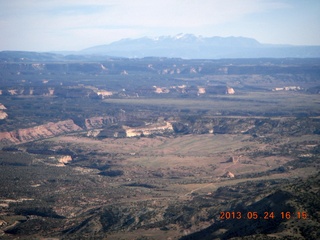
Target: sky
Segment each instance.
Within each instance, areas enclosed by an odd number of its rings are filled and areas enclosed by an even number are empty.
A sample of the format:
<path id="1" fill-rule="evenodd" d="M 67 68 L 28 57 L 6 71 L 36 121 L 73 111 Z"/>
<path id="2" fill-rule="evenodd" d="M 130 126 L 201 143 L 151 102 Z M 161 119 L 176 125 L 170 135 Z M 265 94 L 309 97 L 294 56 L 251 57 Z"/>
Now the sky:
<path id="1" fill-rule="evenodd" d="M 208 37 L 219 36 L 223 37 L 238 36 L 253 38 L 262 43 L 302 45 L 320 45 L 320 0 L 315 0 L 0 0 L 0 51 L 7 50 L 34 51 L 77 51 L 94 46 L 107 44 L 125 38 L 155 37 L 160 36 L 176 35 L 180 33 L 187 33 Z"/>

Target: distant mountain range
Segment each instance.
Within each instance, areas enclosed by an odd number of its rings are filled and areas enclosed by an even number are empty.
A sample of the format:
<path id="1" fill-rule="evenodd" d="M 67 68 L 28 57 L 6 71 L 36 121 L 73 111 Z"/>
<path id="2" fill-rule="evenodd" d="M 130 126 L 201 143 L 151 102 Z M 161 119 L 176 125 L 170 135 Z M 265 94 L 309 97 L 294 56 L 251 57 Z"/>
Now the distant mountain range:
<path id="1" fill-rule="evenodd" d="M 192 34 L 179 34 L 175 36 L 162 36 L 155 38 L 146 37 L 135 39 L 124 39 L 105 45 L 91 47 L 80 51 L 56 52 L 48 52 L 6 51 L 0 52 L 0 62 L 14 62 L 45 61 L 53 62 L 62 61 L 103 61 L 106 57 L 117 58 L 133 58 L 156 57 L 178 58 L 191 59 L 219 59 L 242 58 L 320 58 L 320 46 L 305 46 L 285 45 L 263 44 L 252 38 L 238 37 L 208 37 L 196 36 Z"/>
<path id="2" fill-rule="evenodd" d="M 89 54 L 114 56 L 119 57 L 137 58 L 148 57 L 166 57 L 175 58 L 198 59 L 240 58 L 309 58 L 320 57 L 320 46 L 305 46 L 281 45 L 263 44 L 252 38 L 238 37 L 206 37 L 196 36 L 192 34 L 179 34 L 175 36 L 163 36 L 155 38 L 150 38 L 146 37 L 135 39 L 123 39 L 110 44 L 91 47 L 76 53 L 85 55 Z"/>

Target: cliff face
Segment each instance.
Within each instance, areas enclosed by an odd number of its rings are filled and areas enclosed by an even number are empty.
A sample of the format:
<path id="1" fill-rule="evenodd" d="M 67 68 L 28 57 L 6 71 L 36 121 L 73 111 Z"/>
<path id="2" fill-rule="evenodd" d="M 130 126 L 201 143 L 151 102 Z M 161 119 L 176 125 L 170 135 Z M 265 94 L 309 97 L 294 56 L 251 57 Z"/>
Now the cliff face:
<path id="1" fill-rule="evenodd" d="M 0 120 L 5 119 L 8 117 L 8 114 L 0 110 Z"/>
<path id="2" fill-rule="evenodd" d="M 6 112 L 2 111 L 7 109 L 1 102 L 0 104 L 0 120 L 5 119 L 9 116 L 8 115 Z"/>
<path id="3" fill-rule="evenodd" d="M 1 102 L 0 105 L 0 110 L 6 110 L 7 109 Z"/>
<path id="4" fill-rule="evenodd" d="M 60 121 L 55 123 L 51 122 L 38 126 L 24 129 L 20 129 L 8 132 L 1 132 L 0 135 L 0 143 L 5 144 L 17 144 L 40 139 L 45 138 L 52 137 L 58 135 L 82 130 L 82 128 L 77 125 L 72 121 L 74 120 L 67 120 L 63 121 Z"/>
<path id="5" fill-rule="evenodd" d="M 133 137 L 138 136 L 145 135 L 145 136 L 153 134 L 160 134 L 166 132 L 173 132 L 173 128 L 171 123 L 167 122 L 165 122 L 161 124 L 155 124 L 147 127 L 139 128 L 132 128 L 125 126 L 124 127 L 126 134 L 127 137 Z"/>
<path id="6" fill-rule="evenodd" d="M 14 130 L 9 132 L 0 132 L 0 145 L 4 145 L 17 144 L 43 139 L 59 135 L 83 130 L 83 128 L 89 130 L 100 128 L 116 123 L 121 117 L 102 116 L 104 117 L 93 117 L 85 119 L 84 124 L 85 125 L 79 124 L 84 127 L 82 128 L 76 124 L 75 124 L 73 120 L 68 120 L 56 122 L 50 122 L 46 124 L 41 125 L 29 128 L 21 129 Z M 1 109 L 0 111 L 0 118 L 1 116 Z"/>
<path id="7" fill-rule="evenodd" d="M 85 125 L 86 129 L 91 129 L 104 127 L 102 126 L 115 123 L 118 121 L 116 117 L 106 116 L 104 117 L 93 117 L 85 119 Z"/>
<path id="8" fill-rule="evenodd" d="M 205 134 L 209 133 L 222 134 L 249 134 L 257 136 L 262 135 L 271 134 L 294 135 L 319 133 L 320 123 L 319 119 L 299 118 L 249 118 L 237 118 L 219 117 L 211 119 L 197 119 L 195 116 L 195 121 L 185 120 L 180 119 L 172 122 L 166 122 L 156 123 L 146 126 L 129 125 L 130 121 L 125 121 L 127 117 L 123 111 L 115 117 L 111 116 L 93 117 L 85 119 L 83 123 L 76 124 L 71 120 L 60 121 L 55 123 L 52 122 L 34 127 L 14 130 L 9 132 L 0 132 L 0 145 L 18 144 L 47 138 L 79 131 L 88 130 L 87 136 L 92 137 L 129 137 L 145 135 L 160 134 L 169 132 L 179 134 Z"/>

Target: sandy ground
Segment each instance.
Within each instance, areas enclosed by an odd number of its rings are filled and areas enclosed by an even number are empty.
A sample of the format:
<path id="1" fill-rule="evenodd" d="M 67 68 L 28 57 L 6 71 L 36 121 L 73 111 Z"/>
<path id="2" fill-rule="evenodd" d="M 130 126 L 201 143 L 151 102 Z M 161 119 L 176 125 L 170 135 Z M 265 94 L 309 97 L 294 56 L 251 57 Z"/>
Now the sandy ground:
<path id="1" fill-rule="evenodd" d="M 289 157 L 281 157 L 277 156 L 261 157 L 254 159 L 248 156 L 250 152 L 257 151 L 271 150 L 273 146 L 253 141 L 251 137 L 247 135 L 238 135 L 227 134 L 221 135 L 207 134 L 203 135 L 186 135 L 174 137 L 130 138 L 107 139 L 99 140 L 91 138 L 74 136 L 62 136 L 51 139 L 55 144 L 64 145 L 90 152 L 120 154 L 123 160 L 116 163 L 121 165 L 130 176 L 130 172 L 148 171 L 173 172 L 177 174 L 208 178 L 213 178 L 222 177 L 228 170 L 236 175 L 246 173 L 259 172 L 278 167 L 293 159 Z M 231 156 L 238 160 L 236 163 L 228 162 Z M 283 138 L 284 143 L 290 141 L 286 138 Z"/>

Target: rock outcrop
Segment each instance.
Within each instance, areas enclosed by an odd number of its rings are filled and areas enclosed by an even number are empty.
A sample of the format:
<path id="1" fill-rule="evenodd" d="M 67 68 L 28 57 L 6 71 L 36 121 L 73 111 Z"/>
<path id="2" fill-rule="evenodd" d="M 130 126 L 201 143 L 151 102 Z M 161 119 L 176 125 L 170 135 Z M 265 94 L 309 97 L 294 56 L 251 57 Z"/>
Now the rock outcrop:
<path id="1" fill-rule="evenodd" d="M 99 96 L 103 99 L 107 97 L 109 97 L 113 95 L 114 94 L 110 91 L 102 90 L 100 90 L 96 92 L 98 96 Z"/>
<path id="2" fill-rule="evenodd" d="M 74 120 L 67 120 L 63 121 L 60 121 L 55 123 L 51 122 L 42 125 L 24 129 L 20 129 L 8 132 L 1 132 L 0 135 L 0 143 L 5 144 L 17 144 L 36 140 L 44 138 L 47 138 L 55 136 L 62 134 L 69 133 L 82 130 L 82 128 L 77 125 L 72 121 Z"/>
<path id="3" fill-rule="evenodd" d="M 134 137 L 143 135 L 148 136 L 146 135 L 159 134 L 166 132 L 173 132 L 173 127 L 171 123 L 167 122 L 162 122 L 164 123 L 159 123 L 155 124 L 140 128 L 131 128 L 127 126 L 123 126 L 124 130 L 125 128 L 126 136 L 129 137 Z"/>
<path id="4" fill-rule="evenodd" d="M 7 109 L 1 102 L 0 105 L 0 110 L 6 110 Z"/>
<path id="5" fill-rule="evenodd" d="M 226 92 L 226 94 L 231 95 L 235 94 L 235 90 L 233 88 L 229 87 L 227 87 Z"/>
<path id="6" fill-rule="evenodd" d="M 71 160 L 72 162 L 72 157 L 68 155 L 64 155 L 66 156 L 62 156 L 58 158 L 58 162 L 64 164 L 66 164 L 70 162 Z"/>
<path id="7" fill-rule="evenodd" d="M 203 94 L 207 93 L 206 92 L 206 89 L 203 87 L 198 87 L 198 95 Z"/>
<path id="8" fill-rule="evenodd" d="M 101 130 L 97 129 L 92 129 L 94 130 L 89 130 L 87 133 L 87 137 L 96 137 L 100 134 Z"/>
<path id="9" fill-rule="evenodd" d="M 272 91 L 298 91 L 303 89 L 299 86 L 286 86 L 284 87 L 277 87 L 272 89 Z"/>
<path id="10" fill-rule="evenodd" d="M 104 126 L 109 124 L 113 124 L 117 122 L 118 121 L 116 117 L 106 116 L 102 117 L 93 117 L 85 119 L 85 126 L 88 130 L 96 128 L 100 128 Z"/>
<path id="11" fill-rule="evenodd" d="M 161 87 L 153 86 L 154 90 L 154 92 L 158 94 L 163 93 L 169 93 L 170 91 L 170 90 L 164 87 Z"/>
<path id="12" fill-rule="evenodd" d="M 0 120 L 6 119 L 8 116 L 9 115 L 5 112 L 1 110 L 6 110 L 7 109 L 1 102 L 0 105 Z"/>
<path id="13" fill-rule="evenodd" d="M 230 178 L 234 178 L 235 176 L 232 172 L 228 171 L 224 174 L 224 177 Z"/>
<path id="14" fill-rule="evenodd" d="M 233 156 L 229 158 L 227 162 L 230 162 L 235 163 L 239 162 L 239 158 Z"/>
<path id="15" fill-rule="evenodd" d="M 0 110 L 0 120 L 6 119 L 8 116 L 8 114 Z"/>

